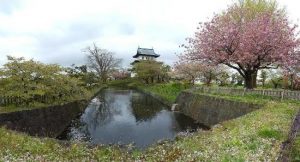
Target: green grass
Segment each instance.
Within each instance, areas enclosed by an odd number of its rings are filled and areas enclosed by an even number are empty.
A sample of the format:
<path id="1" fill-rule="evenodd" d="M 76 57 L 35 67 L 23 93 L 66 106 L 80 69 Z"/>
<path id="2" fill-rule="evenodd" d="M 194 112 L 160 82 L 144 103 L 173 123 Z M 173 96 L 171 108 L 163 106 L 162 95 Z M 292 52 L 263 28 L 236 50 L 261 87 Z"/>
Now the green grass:
<path id="1" fill-rule="evenodd" d="M 83 144 L 70 143 L 68 146 L 60 143 L 53 139 L 40 139 L 31 137 L 24 134 L 17 133 L 0 128 L 0 137 L 1 135 L 0 144 L 0 160 L 7 161 L 61 161 L 68 161 L 72 160 L 83 161 L 97 160 L 102 161 L 117 160 L 121 160 L 121 150 L 116 148 L 110 147 L 100 147 L 90 148 Z"/>
<path id="2" fill-rule="evenodd" d="M 264 138 L 269 138 L 280 139 L 282 136 L 281 132 L 278 131 L 278 130 L 270 128 L 263 128 L 258 131 L 258 136 Z"/>
<path id="3" fill-rule="evenodd" d="M 272 97 L 270 96 L 261 95 L 257 94 L 245 94 L 244 96 L 242 95 L 224 94 L 220 93 L 204 93 L 200 91 L 194 91 L 191 93 L 196 93 L 211 96 L 213 96 L 225 99 L 237 101 L 249 103 L 263 104 L 272 101 L 281 102 L 281 99 Z M 300 102 L 296 100 L 286 99 L 282 100 L 287 103 L 292 103 L 299 104 Z"/>
<path id="4" fill-rule="evenodd" d="M 221 98 L 229 100 L 243 102 L 247 103 L 260 104 L 264 104 L 271 101 L 277 101 L 267 96 L 250 95 L 241 96 L 235 95 L 229 95 L 225 94 L 227 95 L 221 94 L 210 94 L 198 92 L 196 92 L 196 93 L 209 96 Z"/>
<path id="5" fill-rule="evenodd" d="M 186 90 L 189 91 L 188 89 L 191 88 L 191 85 L 178 83 L 172 83 L 164 84 L 166 83 L 162 84 L 143 85 L 139 84 L 136 86 L 146 91 L 149 91 L 157 95 L 170 102 L 175 102 L 175 101 L 177 97 L 180 93 L 181 92 Z M 197 93 L 205 95 L 217 97 L 226 99 L 231 100 L 243 102 L 259 104 L 264 104 L 270 101 L 274 101 L 278 100 L 271 97 L 267 96 L 252 94 L 246 94 L 245 96 L 237 95 L 228 95 L 212 93 L 205 93 L 197 92 L 198 91 L 192 93 Z M 296 103 L 299 101 L 289 100 L 287 101 L 290 102 Z M 122 82 L 118 82 L 119 84 Z"/>
<path id="6" fill-rule="evenodd" d="M 3 113 L 8 113 L 13 112 L 26 110 L 30 110 L 38 108 L 40 108 L 45 107 L 50 105 L 44 104 L 39 104 L 37 105 L 33 105 L 29 107 L 19 107 L 15 105 L 12 105 L 0 107 L 0 114 Z"/>
<path id="7" fill-rule="evenodd" d="M 281 144 L 287 138 L 290 126 L 294 116 L 298 110 L 298 106 L 286 103 L 268 102 L 262 109 L 258 110 L 236 119 L 228 121 L 216 126 L 210 131 L 197 134 L 191 137 L 185 138 L 176 142 L 176 146 L 180 150 L 182 154 L 188 155 L 186 160 L 207 161 L 207 160 L 216 161 L 270 161 L 275 161 L 279 152 Z M 183 160 L 185 156 L 180 156 Z"/>
<path id="8" fill-rule="evenodd" d="M 108 82 L 108 85 L 112 87 L 121 87 L 126 88 L 131 84 L 137 83 L 139 82 L 131 78 L 126 78 L 128 79 L 120 80 L 115 80 Z"/>
<path id="9" fill-rule="evenodd" d="M 63 144 L 52 139 L 40 139 L 0 128 L 0 161 L 73 161 L 174 161 L 232 161 L 275 161 L 279 153 L 282 142 L 287 139 L 291 123 L 293 122 L 294 117 L 299 110 L 299 102 L 280 101 L 258 98 L 254 96 L 247 96 L 243 99 L 238 96 L 221 96 L 215 95 L 213 96 L 234 100 L 264 103 L 262 108 L 238 118 L 224 122 L 215 126 L 209 131 L 199 131 L 190 136 L 184 137 L 177 137 L 174 142 L 168 142 L 153 146 L 144 151 L 122 149 L 115 147 L 101 146 L 92 148 L 82 143 Z M 174 101 L 181 88 L 168 83 L 168 85 L 154 85 L 145 87 L 145 89 L 167 97 L 170 101 Z M 299 159 L 300 139 L 298 136 L 293 148 L 293 156 L 295 160 Z"/>
<path id="10" fill-rule="evenodd" d="M 291 153 L 292 161 L 297 161 L 299 162 L 300 160 L 300 136 L 298 133 L 298 136 L 295 141 L 292 147 Z"/>
<path id="11" fill-rule="evenodd" d="M 112 81 L 108 83 L 108 86 L 114 87 L 129 88 L 136 88 L 141 89 L 145 91 L 151 92 L 161 97 L 167 101 L 170 102 L 175 102 L 176 98 L 180 93 L 182 91 L 187 89 L 191 87 L 192 86 L 188 84 L 176 83 L 171 83 L 151 84 L 144 84 L 137 80 L 131 78 L 129 79 Z"/>
<path id="12" fill-rule="evenodd" d="M 139 88 L 143 88 L 141 89 L 152 92 L 166 100 L 170 102 L 175 102 L 176 98 L 180 93 L 182 91 L 188 89 L 186 88 L 190 88 L 190 86 L 186 84 L 174 83 L 171 83 L 167 84 L 161 84 L 149 85 L 139 86 Z"/>

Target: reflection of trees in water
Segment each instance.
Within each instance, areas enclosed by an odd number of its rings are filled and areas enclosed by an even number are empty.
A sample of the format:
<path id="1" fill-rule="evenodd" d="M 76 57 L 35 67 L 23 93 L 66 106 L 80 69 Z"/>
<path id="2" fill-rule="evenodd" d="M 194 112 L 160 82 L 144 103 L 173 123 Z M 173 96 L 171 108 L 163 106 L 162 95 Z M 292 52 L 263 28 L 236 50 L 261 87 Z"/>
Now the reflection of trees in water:
<path id="1" fill-rule="evenodd" d="M 97 99 L 101 102 L 98 104 L 94 104 L 92 103 L 88 108 L 88 109 L 82 117 L 82 121 L 88 125 L 89 125 L 90 128 L 94 129 L 97 127 L 102 126 L 110 122 L 113 120 L 113 116 L 121 113 L 120 109 L 117 108 L 113 106 L 113 103 L 116 102 L 116 98 L 115 95 L 110 92 L 104 91 L 104 92 L 97 96 Z"/>
<path id="2" fill-rule="evenodd" d="M 150 96 L 138 92 L 134 92 L 132 95 L 131 101 L 132 107 L 132 112 L 134 115 L 137 121 L 143 121 L 150 120 L 156 116 L 158 112 L 159 112 L 163 109 L 163 105 L 155 99 Z"/>
<path id="3" fill-rule="evenodd" d="M 150 96 L 135 91 L 121 90 L 111 90 L 107 89 L 101 93 L 97 96 L 97 100 L 100 101 L 100 104 L 91 104 L 86 112 L 83 116 L 83 122 L 87 123 L 95 128 L 100 125 L 104 125 L 108 123 L 112 120 L 114 115 L 120 115 L 122 112 L 119 106 L 123 107 L 125 106 L 133 115 L 137 121 L 144 121 L 152 119 L 159 112 L 163 109 L 163 105 L 159 102 Z"/>
<path id="4" fill-rule="evenodd" d="M 208 128 L 208 127 L 202 124 L 198 123 L 196 123 L 196 121 L 189 117 L 181 113 L 179 113 L 173 112 L 174 118 L 174 122 L 172 122 L 173 124 L 172 128 L 177 132 L 188 130 L 189 131 L 194 131 L 198 129 L 199 128 L 201 128 L 207 130 Z"/>
<path id="5" fill-rule="evenodd" d="M 192 119 L 185 116 L 183 114 L 175 113 L 165 110 L 163 104 L 162 104 L 152 97 L 139 92 L 126 90 L 127 91 L 111 90 L 105 90 L 94 99 L 92 101 L 84 113 L 78 121 L 78 125 L 74 125 L 72 137 L 74 139 L 78 138 L 83 140 L 93 142 L 103 142 L 102 140 L 112 141 L 121 140 L 125 141 L 134 139 L 139 143 L 147 143 L 153 141 L 154 139 L 169 138 L 173 137 L 174 134 L 178 132 L 184 131 L 188 128 L 198 128 Z"/>

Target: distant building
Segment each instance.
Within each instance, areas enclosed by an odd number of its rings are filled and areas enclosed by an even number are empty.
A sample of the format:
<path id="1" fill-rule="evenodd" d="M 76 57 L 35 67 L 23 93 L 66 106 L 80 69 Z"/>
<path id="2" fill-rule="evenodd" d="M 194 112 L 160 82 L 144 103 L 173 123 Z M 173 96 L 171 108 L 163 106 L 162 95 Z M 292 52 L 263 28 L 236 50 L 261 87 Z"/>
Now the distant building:
<path id="1" fill-rule="evenodd" d="M 151 48 L 142 48 L 138 47 L 137 52 L 133 57 L 134 59 L 135 57 L 135 61 L 130 64 L 133 65 L 137 62 L 144 60 L 146 61 L 147 60 L 151 60 L 155 61 L 160 55 L 155 53 L 154 49 L 153 48 L 149 49 Z M 131 77 L 134 77 L 135 75 L 135 73 L 131 73 Z"/>
<path id="2" fill-rule="evenodd" d="M 132 57 L 136 59 L 132 64 L 141 60 L 154 60 L 160 56 L 161 55 L 159 55 L 155 53 L 153 47 L 152 49 L 146 48 L 142 48 L 138 47 L 137 52 L 137 53 Z"/>

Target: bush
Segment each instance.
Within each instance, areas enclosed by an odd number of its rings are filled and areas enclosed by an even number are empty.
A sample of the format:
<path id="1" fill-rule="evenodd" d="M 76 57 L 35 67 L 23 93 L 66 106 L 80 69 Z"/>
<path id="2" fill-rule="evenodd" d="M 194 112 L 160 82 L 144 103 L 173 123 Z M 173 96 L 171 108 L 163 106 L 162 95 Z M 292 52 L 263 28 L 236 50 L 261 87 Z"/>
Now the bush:
<path id="1" fill-rule="evenodd" d="M 75 98 L 85 97 L 87 93 L 87 89 L 82 86 L 82 82 L 78 79 L 70 76 L 64 73 L 64 69 L 58 65 L 54 64 L 45 64 L 31 60 L 25 60 L 24 58 L 20 58 L 8 57 L 8 63 L 4 64 L 0 71 L 0 96 L 5 94 L 6 96 L 10 96 L 10 98 L 18 98 L 17 105 L 30 105 L 37 102 L 47 103 L 62 102 L 68 101 Z"/>

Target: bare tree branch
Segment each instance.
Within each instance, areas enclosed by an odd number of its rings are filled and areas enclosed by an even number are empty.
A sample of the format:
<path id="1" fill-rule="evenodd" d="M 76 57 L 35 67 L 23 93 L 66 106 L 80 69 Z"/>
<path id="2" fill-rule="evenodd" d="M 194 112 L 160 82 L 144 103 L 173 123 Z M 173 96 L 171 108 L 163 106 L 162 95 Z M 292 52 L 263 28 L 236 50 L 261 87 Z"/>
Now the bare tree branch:
<path id="1" fill-rule="evenodd" d="M 92 46 L 90 46 L 86 47 L 83 51 L 84 52 L 87 54 L 88 66 L 90 68 L 96 72 L 98 72 L 97 73 L 103 82 L 105 82 L 112 71 L 120 65 L 122 60 L 114 57 L 114 53 L 111 52 L 107 50 L 99 48 L 94 42 Z"/>

